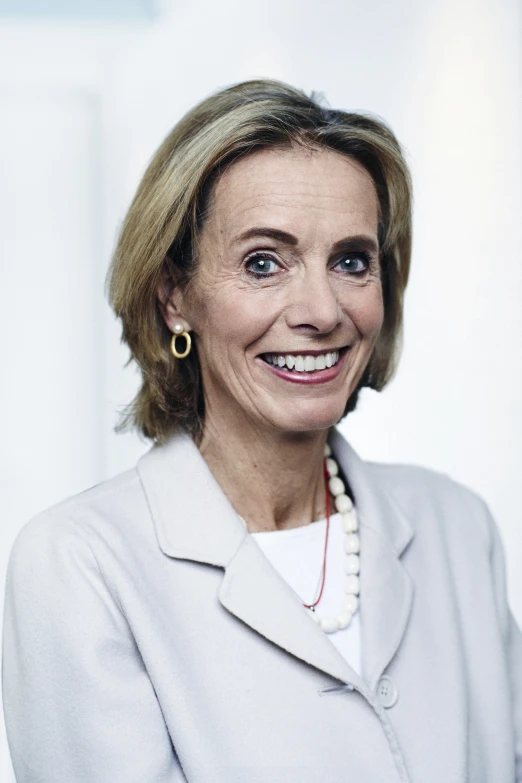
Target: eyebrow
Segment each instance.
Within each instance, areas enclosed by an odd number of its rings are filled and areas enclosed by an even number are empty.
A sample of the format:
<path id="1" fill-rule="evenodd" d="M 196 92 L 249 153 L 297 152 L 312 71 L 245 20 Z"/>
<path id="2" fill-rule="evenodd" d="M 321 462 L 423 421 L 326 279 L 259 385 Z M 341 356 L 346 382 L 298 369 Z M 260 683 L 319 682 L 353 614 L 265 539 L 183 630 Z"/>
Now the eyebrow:
<path id="1" fill-rule="evenodd" d="M 254 227 L 239 235 L 236 241 L 241 242 L 253 238 L 270 238 L 279 242 L 296 247 L 300 241 L 292 234 L 282 230 L 266 227 Z M 334 244 L 333 249 L 336 252 L 340 250 L 349 252 L 354 251 L 366 250 L 372 253 L 378 253 L 379 249 L 378 243 L 372 238 L 366 235 L 355 235 L 341 239 Z"/>
<path id="2" fill-rule="evenodd" d="M 237 241 L 243 241 L 251 238 L 262 237 L 271 238 L 275 240 L 289 245 L 296 246 L 298 243 L 298 239 L 293 235 L 284 231 L 266 227 L 254 227 L 241 234 L 237 239 Z"/>

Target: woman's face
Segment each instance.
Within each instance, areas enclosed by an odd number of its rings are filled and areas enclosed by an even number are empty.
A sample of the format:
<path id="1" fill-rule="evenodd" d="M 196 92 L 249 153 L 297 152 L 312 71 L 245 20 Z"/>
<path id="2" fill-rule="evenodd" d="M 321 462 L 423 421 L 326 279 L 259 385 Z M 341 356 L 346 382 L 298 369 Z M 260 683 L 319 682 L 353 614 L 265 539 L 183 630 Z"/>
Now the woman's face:
<path id="1" fill-rule="evenodd" d="M 197 274 L 185 299 L 175 299 L 181 315 L 193 331 L 201 367 L 207 417 L 243 427 L 246 421 L 266 429 L 297 433 L 328 428 L 342 417 L 348 399 L 366 366 L 384 320 L 378 242 L 378 201 L 372 178 L 358 162 L 331 150 L 298 148 L 262 150 L 235 162 L 217 181 L 201 237 Z"/>

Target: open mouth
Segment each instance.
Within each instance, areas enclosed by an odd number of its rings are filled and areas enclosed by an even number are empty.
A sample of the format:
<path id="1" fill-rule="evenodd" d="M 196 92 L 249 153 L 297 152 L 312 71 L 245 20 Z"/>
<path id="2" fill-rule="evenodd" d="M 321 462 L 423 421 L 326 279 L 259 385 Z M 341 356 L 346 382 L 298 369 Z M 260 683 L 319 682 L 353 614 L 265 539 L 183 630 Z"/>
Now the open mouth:
<path id="1" fill-rule="evenodd" d="M 312 373 L 325 370 L 334 367 L 346 352 L 348 347 L 322 353 L 283 354 L 269 353 L 261 354 L 261 359 L 271 366 L 298 374 Z"/>

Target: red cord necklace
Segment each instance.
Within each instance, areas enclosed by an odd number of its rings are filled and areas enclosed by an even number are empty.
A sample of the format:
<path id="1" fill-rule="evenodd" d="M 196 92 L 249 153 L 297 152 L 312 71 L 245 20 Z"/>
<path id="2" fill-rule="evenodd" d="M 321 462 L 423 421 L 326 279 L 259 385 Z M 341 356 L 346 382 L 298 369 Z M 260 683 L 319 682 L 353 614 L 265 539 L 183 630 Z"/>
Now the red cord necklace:
<path id="1" fill-rule="evenodd" d="M 326 568 L 327 550 L 329 533 L 330 517 L 330 501 L 329 480 L 329 476 L 327 468 L 326 458 L 323 465 L 326 495 L 326 530 L 323 560 L 321 585 L 318 597 L 311 605 L 303 604 L 305 608 L 315 611 L 315 608 L 321 599 L 325 582 Z"/>

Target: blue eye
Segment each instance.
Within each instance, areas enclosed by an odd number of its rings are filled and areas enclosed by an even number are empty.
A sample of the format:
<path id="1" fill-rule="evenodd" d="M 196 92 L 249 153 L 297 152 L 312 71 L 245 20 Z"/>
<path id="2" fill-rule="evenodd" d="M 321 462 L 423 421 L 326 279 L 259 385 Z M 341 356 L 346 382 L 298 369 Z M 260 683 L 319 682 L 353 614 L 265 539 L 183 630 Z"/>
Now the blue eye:
<path id="1" fill-rule="evenodd" d="M 352 253 L 344 256 L 335 264 L 334 268 L 340 267 L 340 271 L 349 273 L 356 276 L 366 273 L 370 265 L 371 258 L 370 254 L 363 252 L 358 253 Z"/>
<path id="2" fill-rule="evenodd" d="M 277 268 L 276 262 L 271 258 L 263 255 L 254 256 L 247 260 L 246 267 L 248 272 L 257 278 L 266 277 L 273 275 Z"/>

